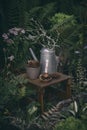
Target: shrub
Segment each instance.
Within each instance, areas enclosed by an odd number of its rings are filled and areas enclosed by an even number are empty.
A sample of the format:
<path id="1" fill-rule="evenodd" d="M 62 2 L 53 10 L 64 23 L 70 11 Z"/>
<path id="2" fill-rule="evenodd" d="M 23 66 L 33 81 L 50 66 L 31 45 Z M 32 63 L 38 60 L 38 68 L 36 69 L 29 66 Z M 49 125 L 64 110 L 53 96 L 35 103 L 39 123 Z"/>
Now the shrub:
<path id="1" fill-rule="evenodd" d="M 59 123 L 55 126 L 54 130 L 86 130 L 86 126 L 85 125 L 82 121 L 82 120 L 77 119 L 73 117 L 70 117 L 65 120 Z"/>

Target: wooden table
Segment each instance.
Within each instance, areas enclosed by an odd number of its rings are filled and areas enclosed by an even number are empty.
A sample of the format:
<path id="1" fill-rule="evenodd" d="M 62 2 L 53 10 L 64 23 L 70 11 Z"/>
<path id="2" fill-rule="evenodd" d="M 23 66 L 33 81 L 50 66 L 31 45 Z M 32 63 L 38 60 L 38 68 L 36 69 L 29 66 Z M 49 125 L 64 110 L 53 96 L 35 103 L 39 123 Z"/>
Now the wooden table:
<path id="1" fill-rule="evenodd" d="M 30 85 L 31 83 L 34 87 L 35 85 L 36 90 L 37 88 L 38 96 L 38 100 L 41 105 L 41 111 L 43 114 L 44 110 L 44 89 L 45 89 L 49 86 L 60 83 L 66 81 L 66 85 L 63 87 L 67 88 L 65 90 L 66 98 L 70 98 L 71 94 L 71 86 L 70 88 L 71 84 L 71 77 L 67 75 L 57 72 L 56 74 L 58 74 L 58 78 L 54 79 L 52 79 L 52 80 L 48 82 L 44 82 L 39 79 L 40 78 L 33 80 L 29 79 L 26 74 L 23 75 L 27 78 L 28 78 Z"/>

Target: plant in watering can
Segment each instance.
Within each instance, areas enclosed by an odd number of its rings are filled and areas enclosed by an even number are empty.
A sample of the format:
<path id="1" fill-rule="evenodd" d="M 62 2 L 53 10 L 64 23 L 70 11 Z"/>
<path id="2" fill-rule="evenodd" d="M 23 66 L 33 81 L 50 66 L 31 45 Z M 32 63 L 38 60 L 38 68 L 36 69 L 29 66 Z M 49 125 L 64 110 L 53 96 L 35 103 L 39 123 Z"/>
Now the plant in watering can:
<path id="1" fill-rule="evenodd" d="M 51 23 L 50 29 L 48 29 L 48 30 L 44 28 L 42 24 L 38 22 L 33 19 L 32 19 L 30 23 L 31 23 L 29 27 L 31 32 L 29 34 L 29 38 L 32 43 L 33 44 L 37 45 L 38 44 L 42 46 L 41 53 L 40 57 L 41 57 L 40 61 L 42 66 L 42 73 L 45 72 L 52 73 L 57 71 L 57 65 L 59 61 L 59 57 L 57 58 L 55 54 L 55 49 L 57 53 L 59 56 L 60 51 L 65 48 L 66 48 L 68 43 L 70 43 L 70 40 L 69 40 L 72 36 L 72 32 L 75 32 L 70 30 L 74 30 L 73 29 L 75 30 L 76 26 L 75 22 L 76 22 L 73 16 L 72 15 L 68 15 L 61 13 L 59 13 L 55 15 L 51 18 L 53 19 L 50 19 Z"/>
<path id="2" fill-rule="evenodd" d="M 50 35 L 49 31 L 45 30 L 43 26 L 38 22 L 32 19 L 31 22 L 32 20 L 31 24 L 32 22 L 33 30 L 31 26 L 30 29 L 29 38 L 33 45 L 34 43 L 35 45 L 38 44 L 42 46 L 42 48 L 40 52 L 40 59 L 41 69 L 41 73 L 53 73 L 57 71 L 57 62 L 55 52 L 55 47 L 59 47 L 59 45 L 57 45 L 59 38 L 59 33 L 60 32 L 56 31 L 57 35 L 56 35 L 57 37 L 55 38 Z M 54 59 L 54 63 L 53 61 Z"/>

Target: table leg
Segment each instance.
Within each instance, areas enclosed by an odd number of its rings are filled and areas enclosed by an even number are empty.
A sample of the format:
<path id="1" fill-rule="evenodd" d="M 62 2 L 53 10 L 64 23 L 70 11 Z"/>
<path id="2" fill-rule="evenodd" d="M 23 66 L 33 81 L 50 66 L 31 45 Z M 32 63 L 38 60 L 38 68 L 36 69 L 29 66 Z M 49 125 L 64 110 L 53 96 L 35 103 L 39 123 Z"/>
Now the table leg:
<path id="1" fill-rule="evenodd" d="M 70 77 L 67 81 L 66 88 L 66 98 L 70 98 L 71 96 L 71 79 Z"/>
<path id="2" fill-rule="evenodd" d="M 43 99 L 44 93 L 44 89 L 42 88 L 43 89 L 39 89 L 38 92 L 38 99 L 41 106 L 41 111 L 43 114 L 44 110 L 44 103 Z"/>

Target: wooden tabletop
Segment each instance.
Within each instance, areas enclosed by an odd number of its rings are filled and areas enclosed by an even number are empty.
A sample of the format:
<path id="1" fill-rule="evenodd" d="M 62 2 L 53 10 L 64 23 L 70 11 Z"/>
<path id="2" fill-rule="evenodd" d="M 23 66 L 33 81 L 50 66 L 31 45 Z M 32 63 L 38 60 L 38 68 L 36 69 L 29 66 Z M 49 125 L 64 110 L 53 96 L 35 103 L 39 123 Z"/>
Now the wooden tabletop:
<path id="1" fill-rule="evenodd" d="M 28 77 L 26 73 L 23 74 L 24 77 L 28 79 L 30 84 L 34 85 L 40 88 L 43 88 L 54 84 L 59 83 L 66 80 L 70 79 L 70 76 L 57 72 L 55 73 L 59 76 L 57 78 L 53 78 L 49 81 L 41 81 L 40 78 L 36 79 L 33 80 Z"/>

